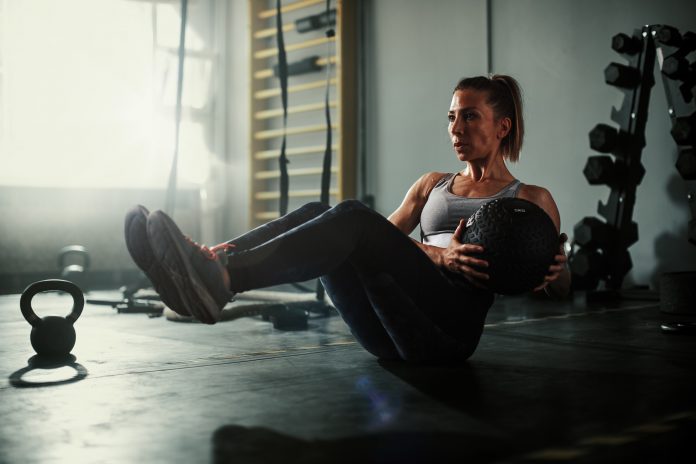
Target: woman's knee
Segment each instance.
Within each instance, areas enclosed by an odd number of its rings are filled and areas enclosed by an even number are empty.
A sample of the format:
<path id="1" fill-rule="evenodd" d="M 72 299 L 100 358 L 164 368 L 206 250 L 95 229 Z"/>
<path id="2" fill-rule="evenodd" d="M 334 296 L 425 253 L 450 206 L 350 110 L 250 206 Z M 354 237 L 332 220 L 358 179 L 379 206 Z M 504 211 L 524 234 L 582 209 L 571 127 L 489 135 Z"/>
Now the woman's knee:
<path id="1" fill-rule="evenodd" d="M 300 209 L 304 212 L 310 213 L 317 216 L 329 210 L 331 207 L 321 202 L 311 202 L 303 205 Z"/>
<path id="2" fill-rule="evenodd" d="M 373 211 L 359 200 L 353 199 L 347 199 L 337 204 L 333 209 L 339 211 Z"/>

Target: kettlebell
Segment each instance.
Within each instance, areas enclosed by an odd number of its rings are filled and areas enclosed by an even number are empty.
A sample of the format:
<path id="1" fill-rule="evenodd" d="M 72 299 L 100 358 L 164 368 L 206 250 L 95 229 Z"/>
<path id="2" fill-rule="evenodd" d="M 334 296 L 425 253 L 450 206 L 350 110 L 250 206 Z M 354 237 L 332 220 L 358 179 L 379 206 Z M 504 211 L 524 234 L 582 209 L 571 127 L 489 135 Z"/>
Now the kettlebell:
<path id="1" fill-rule="evenodd" d="M 78 286 L 69 281 L 57 279 L 50 279 L 36 282 L 28 286 L 21 295 L 20 304 L 21 311 L 24 317 L 33 327 L 30 336 L 31 345 L 38 355 L 46 357 L 60 357 L 68 355 L 75 345 L 76 335 L 73 325 L 82 312 L 84 305 L 84 295 Z M 71 313 L 65 317 L 54 316 L 38 317 L 34 311 L 31 304 L 33 298 L 36 294 L 52 290 L 57 290 L 69 293 L 73 299 L 73 305 Z"/>
<path id="2" fill-rule="evenodd" d="M 90 259 L 88 251 L 84 246 L 78 245 L 69 245 L 71 246 L 66 246 L 59 250 L 58 259 L 58 266 L 61 271 L 61 278 L 73 282 L 86 292 L 86 273 L 90 266 Z M 82 264 L 66 264 L 68 257 L 75 255 L 79 256 L 82 260 Z"/>

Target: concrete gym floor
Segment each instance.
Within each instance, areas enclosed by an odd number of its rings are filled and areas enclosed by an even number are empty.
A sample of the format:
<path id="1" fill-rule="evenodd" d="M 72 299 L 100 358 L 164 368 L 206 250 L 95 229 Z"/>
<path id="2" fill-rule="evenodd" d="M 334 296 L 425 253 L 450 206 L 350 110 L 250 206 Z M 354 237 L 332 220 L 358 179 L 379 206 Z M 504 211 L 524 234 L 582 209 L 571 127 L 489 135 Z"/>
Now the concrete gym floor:
<path id="1" fill-rule="evenodd" d="M 660 329 L 659 301 L 631 299 L 612 306 L 588 306 L 580 293 L 571 301 L 560 302 L 526 296 L 498 298 L 491 312 L 478 350 L 468 362 L 454 366 L 421 366 L 380 362 L 357 345 L 339 316 L 311 318 L 309 331 L 281 332 L 257 316 L 220 323 L 214 326 L 170 321 L 141 314 L 120 314 L 108 307 L 87 305 L 75 326 L 77 334 L 73 365 L 54 369 L 28 368 L 33 352 L 29 342 L 30 327 L 19 312 L 19 295 L 0 296 L 0 463 L 104 462 L 181 463 L 216 462 L 254 463 L 471 462 L 676 462 L 680 453 L 689 452 L 696 430 L 696 336 L 663 334 Z M 36 296 L 33 306 L 39 315 L 66 314 L 72 304 L 69 296 L 55 293 Z M 92 293 L 90 298 L 117 297 L 118 293 Z"/>

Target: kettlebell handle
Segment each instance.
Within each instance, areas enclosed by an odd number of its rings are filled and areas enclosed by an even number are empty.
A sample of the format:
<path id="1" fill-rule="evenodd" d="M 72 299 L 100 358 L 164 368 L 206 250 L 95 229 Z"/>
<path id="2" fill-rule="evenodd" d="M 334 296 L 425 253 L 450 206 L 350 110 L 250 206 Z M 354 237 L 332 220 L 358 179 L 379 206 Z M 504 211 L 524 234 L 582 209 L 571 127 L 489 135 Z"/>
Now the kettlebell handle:
<path id="1" fill-rule="evenodd" d="M 73 306 L 70 314 L 66 318 L 72 325 L 76 321 L 81 314 L 84 306 L 84 296 L 79 287 L 70 281 L 58 279 L 49 279 L 36 282 L 28 286 L 21 295 L 20 304 L 21 311 L 25 319 L 34 327 L 41 323 L 42 319 L 36 315 L 32 307 L 31 303 L 34 296 L 39 293 L 52 290 L 64 291 L 70 294 L 73 299 Z"/>

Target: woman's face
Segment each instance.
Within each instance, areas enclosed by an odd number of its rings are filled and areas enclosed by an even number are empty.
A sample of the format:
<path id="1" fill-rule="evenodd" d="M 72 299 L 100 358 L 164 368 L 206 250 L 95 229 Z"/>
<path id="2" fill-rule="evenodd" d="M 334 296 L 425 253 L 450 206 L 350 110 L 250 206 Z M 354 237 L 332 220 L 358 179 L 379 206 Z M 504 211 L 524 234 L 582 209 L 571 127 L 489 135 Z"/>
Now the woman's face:
<path id="1" fill-rule="evenodd" d="M 500 142 L 509 130 L 509 118 L 496 119 L 493 110 L 486 101 L 487 96 L 485 92 L 469 89 L 455 91 L 448 114 L 448 130 L 453 148 L 458 157 L 462 161 L 470 161 L 478 159 L 485 159 L 498 153 Z"/>

